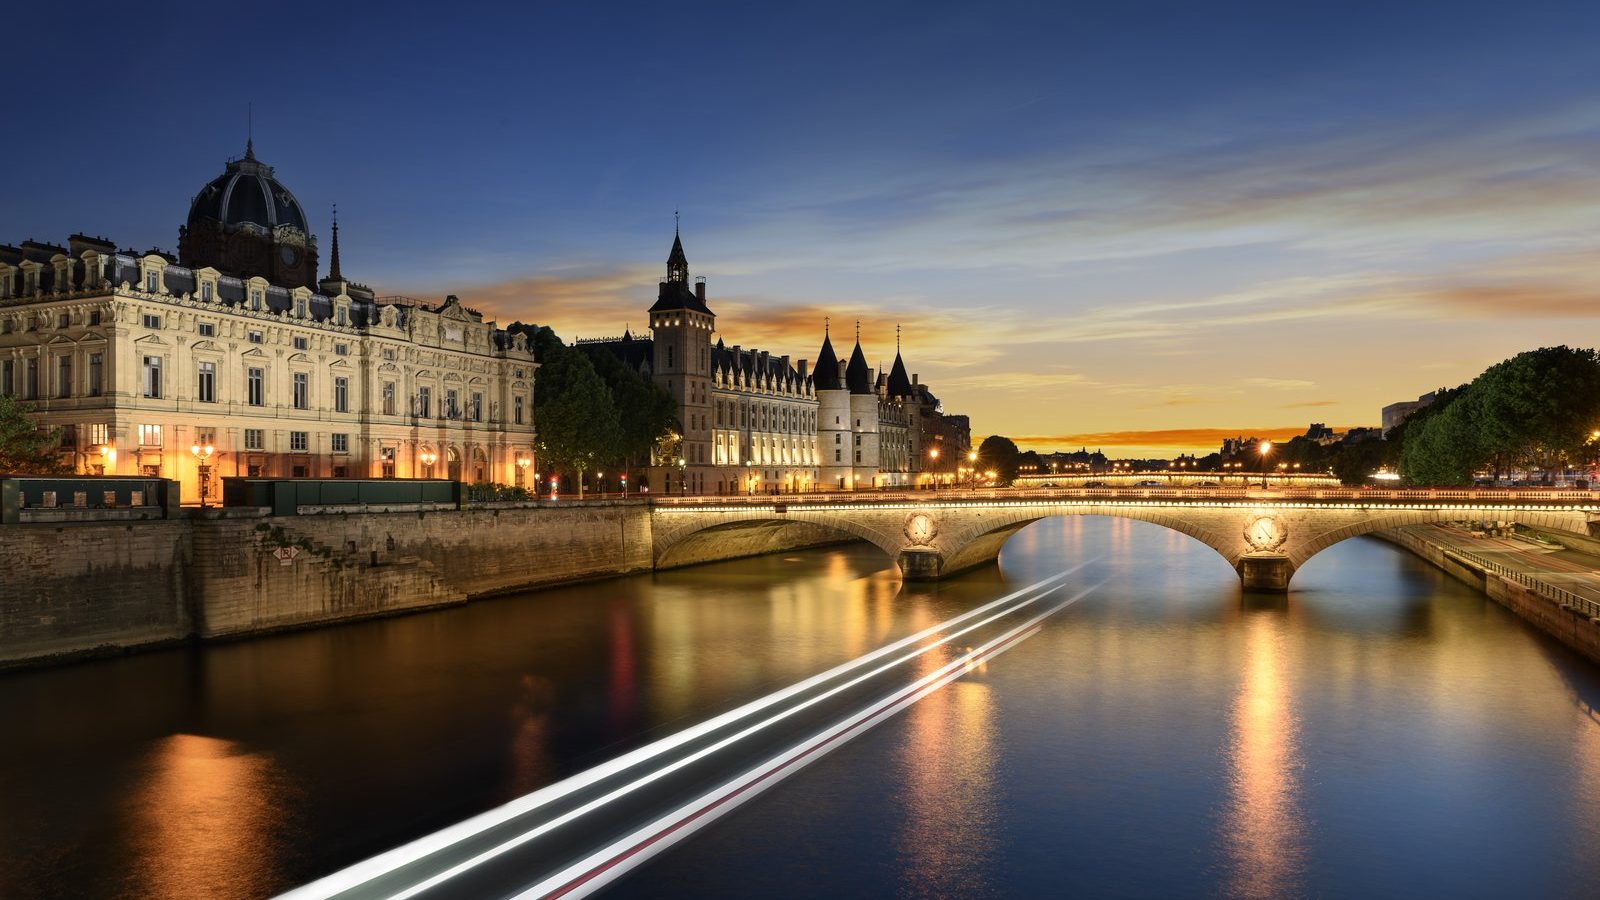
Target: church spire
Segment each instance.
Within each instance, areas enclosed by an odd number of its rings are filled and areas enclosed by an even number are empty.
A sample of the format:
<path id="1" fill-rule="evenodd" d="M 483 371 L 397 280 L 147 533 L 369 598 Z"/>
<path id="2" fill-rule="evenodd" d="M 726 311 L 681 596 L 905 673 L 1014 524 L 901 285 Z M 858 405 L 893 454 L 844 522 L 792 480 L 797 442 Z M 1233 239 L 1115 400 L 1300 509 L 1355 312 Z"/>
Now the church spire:
<path id="1" fill-rule="evenodd" d="M 245 159 L 254 160 L 253 149 L 253 103 L 247 104 L 247 145 Z"/>
<path id="2" fill-rule="evenodd" d="M 336 280 L 342 280 L 339 245 L 337 215 L 337 205 L 333 204 L 332 216 L 331 260 L 329 278 Z"/>

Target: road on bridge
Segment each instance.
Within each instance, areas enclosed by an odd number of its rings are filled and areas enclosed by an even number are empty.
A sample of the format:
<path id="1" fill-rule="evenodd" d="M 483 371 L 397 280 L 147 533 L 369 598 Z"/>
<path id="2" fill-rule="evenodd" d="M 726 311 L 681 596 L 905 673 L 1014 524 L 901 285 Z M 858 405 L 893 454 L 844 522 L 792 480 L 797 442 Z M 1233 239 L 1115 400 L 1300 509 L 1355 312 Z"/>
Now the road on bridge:
<path id="1" fill-rule="evenodd" d="M 283 896 L 297 900 L 315 898 L 576 897 L 591 893 L 818 758 L 1031 636 L 1046 618 L 1094 591 L 1071 577 L 1090 560 L 837 667 L 444 830 L 335 873 Z"/>

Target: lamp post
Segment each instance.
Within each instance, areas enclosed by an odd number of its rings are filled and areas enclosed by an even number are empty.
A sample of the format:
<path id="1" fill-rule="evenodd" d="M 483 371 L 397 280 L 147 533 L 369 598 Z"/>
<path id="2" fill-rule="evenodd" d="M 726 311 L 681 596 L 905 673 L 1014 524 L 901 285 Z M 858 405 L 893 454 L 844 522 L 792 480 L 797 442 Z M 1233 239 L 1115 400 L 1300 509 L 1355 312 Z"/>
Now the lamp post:
<path id="1" fill-rule="evenodd" d="M 677 458 L 677 465 L 680 470 L 680 495 L 687 496 L 686 468 L 686 462 L 685 458 L 681 456 Z"/>
<path id="2" fill-rule="evenodd" d="M 625 471 L 619 477 L 621 495 L 624 500 L 627 495 L 627 487 L 628 477 Z"/>
<path id="3" fill-rule="evenodd" d="M 433 466 L 437 459 L 437 454 L 427 450 L 423 450 L 418 454 L 418 458 L 424 468 L 423 478 L 433 478 Z"/>
<path id="4" fill-rule="evenodd" d="M 1261 469 L 1263 478 L 1262 487 L 1264 489 L 1268 488 L 1267 473 L 1267 459 L 1273 448 L 1272 441 L 1263 440 L 1259 443 L 1258 448 L 1261 459 Z"/>
<path id="5" fill-rule="evenodd" d="M 108 443 L 100 446 L 99 451 L 102 458 L 101 474 L 115 474 L 116 449 L 113 445 Z"/>
<path id="6" fill-rule="evenodd" d="M 936 493 L 938 486 L 937 477 L 937 464 L 940 453 L 938 447 L 934 447 L 929 449 L 929 454 L 931 462 L 930 466 L 933 476 L 933 489 Z"/>
<path id="7" fill-rule="evenodd" d="M 967 457 L 969 465 L 968 467 L 969 477 L 969 486 L 974 490 L 976 489 L 977 475 L 977 469 L 976 464 L 978 457 L 978 452 L 969 450 Z"/>
<path id="8" fill-rule="evenodd" d="M 189 448 L 197 460 L 199 476 L 200 504 L 202 509 L 207 506 L 207 498 L 209 487 L 210 467 L 209 462 L 214 453 L 214 448 L 211 444 L 201 445 L 197 443 Z"/>
<path id="9" fill-rule="evenodd" d="M 526 456 L 522 456 L 516 459 L 517 475 L 516 473 L 517 481 L 516 486 L 520 488 L 524 485 L 526 478 L 526 471 L 531 464 L 531 458 Z"/>

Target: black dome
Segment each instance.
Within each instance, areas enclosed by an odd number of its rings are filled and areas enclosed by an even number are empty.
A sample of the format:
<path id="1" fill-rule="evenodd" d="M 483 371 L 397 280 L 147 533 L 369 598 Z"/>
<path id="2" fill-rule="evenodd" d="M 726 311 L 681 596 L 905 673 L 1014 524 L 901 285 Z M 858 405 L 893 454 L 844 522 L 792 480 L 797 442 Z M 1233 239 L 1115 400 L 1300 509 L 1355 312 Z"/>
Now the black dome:
<path id="1" fill-rule="evenodd" d="M 228 162 L 224 173 L 206 185 L 193 199 L 188 219 L 190 230 L 205 219 L 220 222 L 229 230 L 240 225 L 250 224 L 269 231 L 279 226 L 292 226 L 304 234 L 310 234 L 303 210 L 294 195 L 274 177 L 273 168 L 256 160 L 248 148 L 244 158 Z"/>

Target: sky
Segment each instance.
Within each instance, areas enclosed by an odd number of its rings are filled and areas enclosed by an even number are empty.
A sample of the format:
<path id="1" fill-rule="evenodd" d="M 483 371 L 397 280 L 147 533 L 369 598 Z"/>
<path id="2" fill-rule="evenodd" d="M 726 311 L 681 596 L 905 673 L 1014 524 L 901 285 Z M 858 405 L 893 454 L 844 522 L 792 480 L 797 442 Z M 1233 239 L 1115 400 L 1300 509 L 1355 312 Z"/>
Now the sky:
<path id="1" fill-rule="evenodd" d="M 307 208 L 326 260 L 330 207 L 338 203 L 343 272 L 385 294 L 460 298 L 492 319 L 546 323 L 567 339 L 641 330 L 671 243 L 676 209 L 693 275 L 702 275 L 725 342 L 814 360 L 827 316 L 847 344 L 858 320 L 868 361 L 888 367 L 901 324 L 905 362 L 981 435 L 1003 433 L 1034 449 L 1102 448 L 1116 457 L 1212 451 L 1225 435 L 1290 436 L 1310 424 L 1377 425 L 1381 406 L 1464 380 L 1517 351 L 1560 343 L 1595 346 L 1600 302 L 1600 4 L 1429 2 L 856 3 L 457 4 L 75 5 L 71 15 L 40 3 L 9 11 L 0 72 L 12 87 L 7 140 L 0 142 L 0 243 L 98 233 L 128 247 L 173 249 L 191 197 L 254 137 L 255 149 Z"/>

